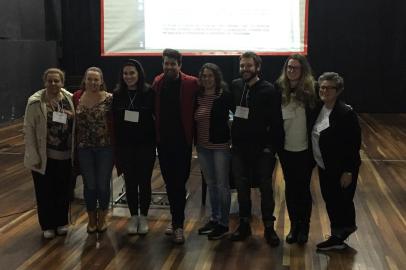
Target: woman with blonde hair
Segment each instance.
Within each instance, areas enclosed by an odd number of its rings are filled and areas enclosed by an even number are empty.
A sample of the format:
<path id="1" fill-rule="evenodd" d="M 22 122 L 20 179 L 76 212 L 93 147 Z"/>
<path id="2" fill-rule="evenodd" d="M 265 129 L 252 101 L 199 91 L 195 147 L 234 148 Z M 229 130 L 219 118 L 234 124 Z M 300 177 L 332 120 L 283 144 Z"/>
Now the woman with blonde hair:
<path id="1" fill-rule="evenodd" d="M 312 206 L 312 199 L 310 189 L 310 184 L 312 172 L 314 165 L 311 148 L 310 137 L 312 119 L 314 118 L 313 113 L 316 104 L 315 83 L 310 66 L 306 58 L 299 54 L 293 54 L 287 58 L 283 67 L 282 72 L 276 83 L 282 94 L 282 114 L 285 134 L 284 141 L 284 146 L 279 155 L 285 181 L 285 195 L 286 203 L 291 225 L 289 233 L 286 238 L 286 242 L 290 244 L 294 243 L 303 244 L 308 241 L 309 226 Z"/>
<path id="2" fill-rule="evenodd" d="M 113 165 L 113 155 L 111 135 L 111 114 L 112 94 L 108 93 L 103 78 L 103 74 L 100 68 L 94 67 L 90 67 L 86 71 L 82 81 L 80 89 L 74 93 L 74 99 L 77 117 L 76 124 L 76 141 L 77 155 L 84 184 L 84 196 L 89 219 L 87 229 L 88 233 L 103 232 L 108 228 L 105 219 L 107 214 L 110 195 L 110 183 Z"/>
<path id="3" fill-rule="evenodd" d="M 40 225 L 43 231 L 44 238 L 51 238 L 55 237 L 55 233 L 59 235 L 63 235 L 67 233 L 69 201 L 69 187 L 72 164 L 73 136 L 72 137 L 74 119 L 75 113 L 72 101 L 72 94 L 62 88 L 64 84 L 65 75 L 60 69 L 54 68 L 50 68 L 45 71 L 43 75 L 44 89 L 38 91 L 29 97 L 26 108 L 24 120 L 24 134 L 25 148 L 24 165 L 32 171 L 37 204 L 38 217 Z"/>

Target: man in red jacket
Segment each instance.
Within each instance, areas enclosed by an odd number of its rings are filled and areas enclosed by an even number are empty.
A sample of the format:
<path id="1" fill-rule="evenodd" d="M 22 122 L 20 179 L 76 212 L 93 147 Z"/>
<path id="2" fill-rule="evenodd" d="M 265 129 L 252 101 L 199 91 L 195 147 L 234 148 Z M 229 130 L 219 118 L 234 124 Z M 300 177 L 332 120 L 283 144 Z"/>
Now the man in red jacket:
<path id="1" fill-rule="evenodd" d="M 166 234 L 173 235 L 173 242 L 179 244 L 184 244 L 183 224 L 185 217 L 184 213 L 186 201 L 186 190 L 185 185 L 190 173 L 190 168 L 192 148 L 194 124 L 193 114 L 194 110 L 195 97 L 198 90 L 198 81 L 196 77 L 190 76 L 181 72 L 182 56 L 177 50 L 169 49 L 163 50 L 163 73 L 154 78 L 153 87 L 156 93 L 155 103 L 156 121 L 156 127 L 159 159 L 161 171 L 166 187 L 172 218 L 172 224 L 166 229 Z"/>

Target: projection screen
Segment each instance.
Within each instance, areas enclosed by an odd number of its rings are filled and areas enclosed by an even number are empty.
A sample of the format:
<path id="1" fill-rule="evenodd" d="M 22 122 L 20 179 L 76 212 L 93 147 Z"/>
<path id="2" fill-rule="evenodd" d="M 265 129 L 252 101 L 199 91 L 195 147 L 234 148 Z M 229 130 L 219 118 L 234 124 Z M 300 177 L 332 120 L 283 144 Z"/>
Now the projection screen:
<path id="1" fill-rule="evenodd" d="M 175 48 L 187 55 L 235 55 L 248 50 L 254 51 L 262 55 L 287 55 L 293 53 L 307 54 L 307 26 L 308 0 L 101 0 L 101 56 L 108 56 L 159 55 L 164 48 Z"/>

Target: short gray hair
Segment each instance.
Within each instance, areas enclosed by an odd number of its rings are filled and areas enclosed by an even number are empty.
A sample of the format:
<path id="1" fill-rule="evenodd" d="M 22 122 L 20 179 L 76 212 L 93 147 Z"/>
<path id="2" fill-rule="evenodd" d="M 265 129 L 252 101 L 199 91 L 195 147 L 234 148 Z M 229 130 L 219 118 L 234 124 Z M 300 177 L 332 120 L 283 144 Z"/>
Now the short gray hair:
<path id="1" fill-rule="evenodd" d="M 344 89 L 344 81 L 343 79 L 338 73 L 334 72 L 324 72 L 323 74 L 319 76 L 318 81 L 319 86 L 323 81 L 332 81 L 334 82 L 338 92 Z"/>

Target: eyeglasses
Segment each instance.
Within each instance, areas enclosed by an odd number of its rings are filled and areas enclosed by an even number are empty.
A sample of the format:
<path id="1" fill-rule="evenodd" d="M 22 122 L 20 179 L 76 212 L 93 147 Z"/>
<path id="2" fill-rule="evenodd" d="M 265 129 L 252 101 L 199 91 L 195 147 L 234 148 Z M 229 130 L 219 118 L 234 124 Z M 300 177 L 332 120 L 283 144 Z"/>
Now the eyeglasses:
<path id="1" fill-rule="evenodd" d="M 336 91 L 337 87 L 333 86 L 320 86 L 320 90 L 331 90 L 335 89 Z"/>
<path id="2" fill-rule="evenodd" d="M 297 70 L 301 69 L 301 66 L 297 66 L 289 65 L 287 67 L 288 70 Z"/>

